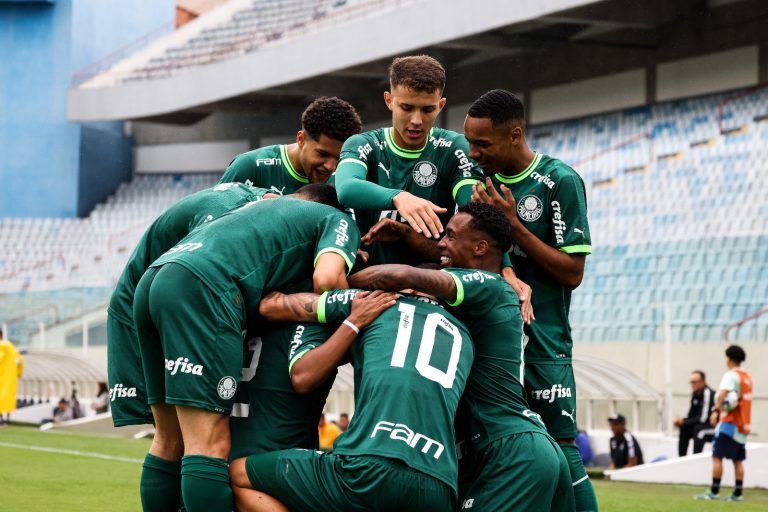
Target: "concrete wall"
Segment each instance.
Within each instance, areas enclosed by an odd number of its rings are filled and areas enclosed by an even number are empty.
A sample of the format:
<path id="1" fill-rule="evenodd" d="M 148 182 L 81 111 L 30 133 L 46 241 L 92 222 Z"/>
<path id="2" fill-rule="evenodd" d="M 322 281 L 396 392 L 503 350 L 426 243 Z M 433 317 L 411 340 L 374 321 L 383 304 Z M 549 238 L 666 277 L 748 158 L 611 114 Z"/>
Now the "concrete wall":
<path id="1" fill-rule="evenodd" d="M 658 64 L 657 69 L 656 98 L 660 101 L 681 98 L 754 85 L 758 84 L 759 66 L 759 49 L 757 45 Z"/>
<path id="2" fill-rule="evenodd" d="M 94 125 L 83 131 L 80 125 L 69 123 L 66 118 L 67 92 L 73 72 L 149 32 L 163 20 L 173 23 L 175 2 L 168 0 L 127 0 L 118 4 L 96 0 L 60 0 L 53 3 L 0 3 L 0 146 L 2 153 L 0 162 L 0 217 L 70 217 L 83 214 L 112 191 L 130 173 L 130 152 L 120 123 Z"/>
<path id="3" fill-rule="evenodd" d="M 170 144 L 146 146 L 136 146 L 135 151 L 135 173 L 210 172 L 214 171 L 222 173 L 235 156 L 251 149 L 248 140 L 238 141 Z"/>
<path id="4" fill-rule="evenodd" d="M 646 102 L 646 74 L 644 69 L 636 69 L 620 73 L 598 77 L 557 86 L 536 89 L 531 92 L 531 103 L 528 116 L 531 123 L 542 123 L 631 107 L 642 105 Z"/>

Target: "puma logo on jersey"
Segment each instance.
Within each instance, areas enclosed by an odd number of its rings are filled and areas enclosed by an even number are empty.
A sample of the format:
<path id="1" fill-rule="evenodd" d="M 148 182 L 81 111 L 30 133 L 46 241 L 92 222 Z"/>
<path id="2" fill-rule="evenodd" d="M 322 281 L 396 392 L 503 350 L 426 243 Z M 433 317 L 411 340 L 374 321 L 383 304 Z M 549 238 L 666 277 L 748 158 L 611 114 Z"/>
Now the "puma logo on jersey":
<path id="1" fill-rule="evenodd" d="M 434 446 L 434 452 L 433 457 L 438 460 L 444 451 L 444 445 L 422 434 L 413 431 L 407 425 L 385 421 L 381 421 L 376 424 L 369 438 L 375 438 L 380 431 L 386 432 L 390 432 L 389 438 L 395 440 L 403 442 L 412 448 L 418 449 L 419 442 L 423 442 L 420 451 L 427 455 Z"/>
<path id="2" fill-rule="evenodd" d="M 114 402 L 116 398 L 136 398 L 137 396 L 135 387 L 131 387 L 129 388 L 120 383 L 116 383 L 114 387 L 109 389 L 110 401 Z"/>
<path id="3" fill-rule="evenodd" d="M 186 373 L 194 375 L 203 375 L 203 365 L 190 363 L 188 358 L 184 357 L 179 357 L 175 360 L 165 359 L 165 369 L 171 372 L 171 375 L 175 375 L 178 373 Z"/>
<path id="4" fill-rule="evenodd" d="M 562 219 L 561 213 L 561 209 L 560 205 L 558 201 L 552 201 L 551 205 L 553 209 L 553 219 L 552 219 L 556 241 L 556 243 L 560 244 L 564 242 L 564 235 L 566 228 L 566 223 Z"/>
<path id="5" fill-rule="evenodd" d="M 573 421 L 571 422 L 575 423 L 575 418 L 574 420 L 573 414 L 575 413 L 575 409 L 573 409 L 570 413 L 565 410 L 561 410 L 561 416 L 566 416 L 568 417 Z"/>
<path id="6" fill-rule="evenodd" d="M 573 231 L 582 235 L 583 238 L 585 235 L 584 231 L 578 228 L 573 228 Z"/>
<path id="7" fill-rule="evenodd" d="M 281 196 L 285 195 L 284 194 L 284 191 L 286 187 L 284 185 L 282 188 L 278 189 L 276 186 L 272 185 L 269 190 Z"/>
<path id="8" fill-rule="evenodd" d="M 556 398 L 568 398 L 572 397 L 572 391 L 570 387 L 564 387 L 560 384 L 554 384 L 551 389 L 539 390 L 535 390 L 531 391 L 531 397 L 535 400 L 543 400 L 549 403 L 553 403 Z"/>
<path id="9" fill-rule="evenodd" d="M 388 180 L 390 176 L 390 170 L 386 168 L 383 164 L 384 163 L 379 162 L 378 165 L 385 173 L 387 177 Z"/>

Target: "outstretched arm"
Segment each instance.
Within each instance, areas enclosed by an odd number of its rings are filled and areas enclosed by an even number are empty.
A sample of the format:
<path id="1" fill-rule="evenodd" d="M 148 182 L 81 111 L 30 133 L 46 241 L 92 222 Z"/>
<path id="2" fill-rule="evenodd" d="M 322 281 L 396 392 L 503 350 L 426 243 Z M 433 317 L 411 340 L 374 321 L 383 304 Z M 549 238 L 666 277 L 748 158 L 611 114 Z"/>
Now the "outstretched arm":
<path id="1" fill-rule="evenodd" d="M 261 299 L 259 310 L 260 315 L 270 321 L 277 322 L 317 322 L 317 314 L 320 295 L 313 293 L 304 293 L 286 294 L 276 291 L 270 293 Z"/>
<path id="2" fill-rule="evenodd" d="M 441 271 L 415 268 L 407 265 L 376 265 L 350 276 L 350 286 L 357 288 L 386 290 L 391 291 L 399 291 L 405 289 L 412 289 L 423 292 L 442 298 L 450 303 L 455 303 L 457 296 L 457 289 L 455 281 L 451 275 Z"/>
<path id="3" fill-rule="evenodd" d="M 438 247 L 439 240 L 434 238 L 427 238 L 419 234 L 412 228 L 408 225 L 392 219 L 386 218 L 376 223 L 361 239 L 362 244 L 367 246 L 375 242 L 390 242 L 401 241 L 414 251 L 423 257 L 426 261 L 439 262 L 440 258 L 440 250 Z"/>
<path id="4" fill-rule="evenodd" d="M 395 304 L 396 294 L 379 291 L 371 292 L 360 292 L 352 302 L 352 308 L 348 317 L 338 328 L 331 337 L 320 346 L 298 353 L 291 362 L 290 373 L 292 384 L 295 391 L 301 394 L 313 391 L 334 372 L 345 356 L 361 329 L 365 328 L 372 322 L 385 310 Z"/>

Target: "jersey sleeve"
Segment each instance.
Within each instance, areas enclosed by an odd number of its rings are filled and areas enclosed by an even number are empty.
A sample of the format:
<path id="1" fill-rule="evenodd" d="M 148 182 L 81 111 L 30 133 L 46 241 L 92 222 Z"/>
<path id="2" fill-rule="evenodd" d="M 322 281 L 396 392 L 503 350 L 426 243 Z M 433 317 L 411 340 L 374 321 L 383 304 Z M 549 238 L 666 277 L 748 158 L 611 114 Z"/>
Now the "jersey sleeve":
<path id="1" fill-rule="evenodd" d="M 253 182 L 257 169 L 253 159 L 248 153 L 244 153 L 235 157 L 229 165 L 219 182 L 221 184 L 225 183 L 238 182 L 245 183 L 247 180 Z"/>
<path id="2" fill-rule="evenodd" d="M 361 236 L 359 230 L 354 222 L 349 216 L 339 211 L 325 217 L 320 223 L 318 227 L 319 233 L 315 250 L 314 260 L 315 266 L 319 257 L 324 253 L 333 252 L 339 254 L 346 262 L 348 273 L 354 265 L 358 250 Z"/>
<path id="3" fill-rule="evenodd" d="M 469 145 L 464 136 L 459 135 L 454 141 L 453 150 L 448 159 L 448 164 L 451 168 L 452 174 L 452 196 L 456 204 L 460 206 L 469 203 L 471 200 L 473 185 L 478 181 L 482 183 L 484 179 L 484 174 L 482 170 L 475 161 L 469 158 Z"/>
<path id="4" fill-rule="evenodd" d="M 290 348 L 288 356 L 288 369 L 289 375 L 294 364 L 309 351 L 319 346 L 327 340 L 332 334 L 331 330 L 325 325 L 313 324 L 297 324 L 292 330 L 290 334 Z"/>
<path id="5" fill-rule="evenodd" d="M 348 317 L 351 312 L 352 301 L 361 290 L 357 289 L 347 289 L 345 290 L 334 290 L 322 293 L 318 301 L 318 305 L 317 318 L 319 323 L 324 324 L 336 325 L 340 324 Z"/>
<path id="6" fill-rule="evenodd" d="M 456 300 L 448 303 L 449 306 L 462 310 L 468 317 L 477 318 L 483 316 L 486 311 L 497 303 L 497 298 L 502 289 L 504 278 L 497 274 L 493 274 L 481 271 L 464 269 L 441 269 L 452 277 L 456 285 Z"/>
<path id="7" fill-rule="evenodd" d="M 392 199 L 401 191 L 387 188 L 371 182 L 367 181 L 367 172 L 377 164 L 370 159 L 373 152 L 373 146 L 371 141 L 363 135 L 356 135 L 349 138 L 343 145 L 335 175 L 336 186 L 339 202 L 347 208 L 366 210 L 384 210 L 393 208 Z"/>
<path id="8" fill-rule="evenodd" d="M 586 191 L 583 182 L 578 175 L 572 174 L 565 176 L 558 180 L 550 196 L 550 236 L 554 242 L 554 247 L 566 253 L 571 254 L 577 253 L 586 254 L 592 254 L 591 238 L 587 218 Z"/>
<path id="9" fill-rule="evenodd" d="M 740 380 L 737 373 L 733 371 L 727 371 L 723 376 L 720 383 L 719 390 L 726 390 L 729 392 L 734 391 L 738 392 L 740 385 Z"/>

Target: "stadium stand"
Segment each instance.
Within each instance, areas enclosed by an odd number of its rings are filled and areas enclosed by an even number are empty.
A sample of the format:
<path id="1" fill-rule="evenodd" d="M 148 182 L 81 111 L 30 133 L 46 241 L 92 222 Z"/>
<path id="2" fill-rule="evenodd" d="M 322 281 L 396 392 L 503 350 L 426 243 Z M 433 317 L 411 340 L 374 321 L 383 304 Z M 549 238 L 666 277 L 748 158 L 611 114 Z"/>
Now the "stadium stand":
<path id="1" fill-rule="evenodd" d="M 574 295 L 571 315 L 575 340 L 604 341 L 648 341 L 661 339 L 660 326 L 667 305 L 673 340 L 701 341 L 722 339 L 725 327 L 766 306 L 768 294 L 768 193 L 763 163 L 768 159 L 768 88 L 669 102 L 532 128 L 529 135 L 534 149 L 559 157 L 579 170 L 587 186 L 594 254 L 589 258 L 584 282 Z M 218 175 L 138 176 L 84 219 L 0 219 L 0 246 L 11 248 L 0 255 L 1 322 L 11 323 L 11 333 L 21 338 L 41 321 L 50 326 L 104 305 L 132 249 L 145 228 L 161 212 L 183 196 L 216 183 Z M 732 331 L 734 341 L 768 340 L 768 314 Z"/>
<path id="2" fill-rule="evenodd" d="M 346 21 L 362 18 L 372 12 L 395 8 L 419 0 L 380 0 L 374 2 L 367 0 L 235 0 L 219 7 L 216 12 L 200 18 L 180 29 L 173 37 L 104 73 L 85 86 L 100 86 L 170 77 L 190 68 L 241 56 L 314 31 L 319 31 Z M 78 82 L 89 78 L 81 73 Z"/>
<path id="3" fill-rule="evenodd" d="M 768 88 L 660 104 L 531 129 L 532 147 L 570 163 L 581 173 L 587 185 L 591 232 L 596 253 L 589 258 L 583 284 L 574 295 L 571 316 L 575 339 L 596 341 L 619 340 L 655 340 L 661 337 L 657 329 L 664 317 L 662 304 L 668 305 L 673 340 L 695 341 L 722 339 L 726 326 L 764 307 L 768 292 L 768 191 L 765 185 L 764 163 L 768 154 Z M 768 340 L 768 317 L 764 315 L 734 331 L 736 341 Z"/>

